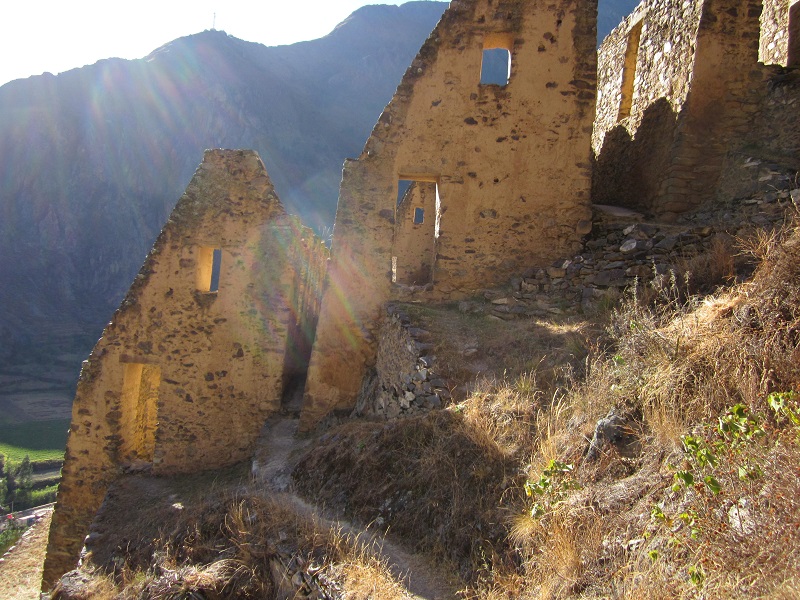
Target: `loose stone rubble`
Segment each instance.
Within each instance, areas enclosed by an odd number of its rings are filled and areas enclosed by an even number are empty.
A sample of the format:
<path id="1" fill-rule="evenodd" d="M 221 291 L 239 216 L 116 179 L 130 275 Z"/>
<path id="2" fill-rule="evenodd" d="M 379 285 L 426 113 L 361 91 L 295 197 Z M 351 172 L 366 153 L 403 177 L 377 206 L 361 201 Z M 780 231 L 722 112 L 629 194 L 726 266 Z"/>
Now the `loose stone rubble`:
<path id="1" fill-rule="evenodd" d="M 409 315 L 396 305 L 390 304 L 387 308 L 385 319 L 379 335 L 379 347 L 375 373 L 366 379 L 353 415 L 382 419 L 404 418 L 440 408 L 452 397 L 446 379 L 435 371 L 436 358 L 430 332 L 412 325 Z"/>

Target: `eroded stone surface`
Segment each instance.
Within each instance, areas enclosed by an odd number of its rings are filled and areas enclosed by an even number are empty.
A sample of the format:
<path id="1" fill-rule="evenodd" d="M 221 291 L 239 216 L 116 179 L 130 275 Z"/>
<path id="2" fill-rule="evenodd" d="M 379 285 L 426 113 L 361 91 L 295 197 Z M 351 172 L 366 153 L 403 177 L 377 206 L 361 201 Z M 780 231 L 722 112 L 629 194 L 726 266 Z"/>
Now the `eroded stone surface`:
<path id="1" fill-rule="evenodd" d="M 780 68 L 759 63 L 759 45 L 769 38 L 784 39 L 788 25 L 788 3 L 769 0 L 763 4 L 757 0 L 646 0 L 605 39 L 599 51 L 598 104 L 592 144 L 598 158 L 593 176 L 592 201 L 602 204 L 618 204 L 670 218 L 716 198 L 729 154 L 770 143 L 769 136 L 758 134 L 753 119 L 772 110 L 776 77 L 782 77 Z M 786 64 L 786 59 L 761 57 L 765 60 Z M 799 131 L 794 123 L 792 133 Z"/>
<path id="2" fill-rule="evenodd" d="M 250 458 L 258 433 L 268 415 L 278 410 L 287 376 L 305 368 L 317 315 L 327 257 L 325 246 L 281 206 L 260 158 L 254 151 L 208 151 L 125 298 L 82 368 L 76 395 L 64 467 L 49 542 L 43 582 L 45 589 L 76 563 L 87 529 L 111 482 L 123 471 L 190 472 L 220 467 Z"/>

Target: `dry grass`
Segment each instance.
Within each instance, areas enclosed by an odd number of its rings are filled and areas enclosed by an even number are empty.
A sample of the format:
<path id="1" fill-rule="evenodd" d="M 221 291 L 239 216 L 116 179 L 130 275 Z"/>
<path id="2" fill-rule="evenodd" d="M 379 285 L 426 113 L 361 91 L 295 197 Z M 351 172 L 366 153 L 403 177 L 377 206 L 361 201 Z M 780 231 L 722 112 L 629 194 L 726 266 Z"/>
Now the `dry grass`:
<path id="1" fill-rule="evenodd" d="M 464 383 L 458 391 L 458 399 L 463 400 L 484 380 L 512 380 L 533 372 L 537 373 L 537 383 L 540 390 L 562 382 L 566 374 L 580 367 L 594 338 L 599 334 L 599 330 L 590 320 L 575 316 L 561 316 L 550 319 L 529 319 L 518 321 L 499 321 L 483 315 L 463 314 L 452 306 L 432 307 L 412 304 L 402 305 L 418 326 L 431 331 L 436 346 L 433 352 L 437 358 L 435 369 L 452 380 Z"/>
<path id="2" fill-rule="evenodd" d="M 540 361 L 532 374 L 512 374 L 479 384 L 468 399 L 442 413 L 374 428 L 342 430 L 312 452 L 297 474 L 309 494 L 333 500 L 367 520 L 381 517 L 406 538 L 459 562 L 464 576 L 474 583 L 466 597 L 494 600 L 501 598 L 535 598 L 796 597 L 800 550 L 798 498 L 800 494 L 800 444 L 791 428 L 770 419 L 764 400 L 769 393 L 800 389 L 800 233 L 791 228 L 754 238 L 748 251 L 761 262 L 751 280 L 725 290 L 716 287 L 732 282 L 745 258 L 735 259 L 728 241 L 719 241 L 708 254 L 685 264 L 689 283 L 678 274 L 657 280 L 649 292 L 630 298 L 610 319 L 607 342 L 582 345 L 588 353 L 582 367 L 554 373 L 560 365 Z M 713 474 L 723 489 L 716 495 L 703 486 L 672 491 L 675 470 L 687 463 L 681 440 L 687 433 L 710 435 L 726 408 L 741 403 L 753 408 L 768 425 L 766 437 L 741 452 L 721 452 Z M 545 494 L 545 514 L 530 515 L 533 502 L 521 493 L 525 480 L 537 481 L 553 459 L 572 468 L 574 484 L 559 490 L 556 476 Z M 605 447 L 598 461 L 584 461 L 595 424 L 613 408 L 623 418 L 626 447 L 618 440 Z M 754 528 L 738 529 L 729 511 L 744 500 Z M 763 475 L 741 481 L 736 472 L 744 459 L 760 465 Z M 650 515 L 655 505 L 663 507 L 669 526 Z M 714 296 L 696 297 L 686 291 L 716 290 Z M 356 476 L 329 471 L 338 462 Z"/>
<path id="3" fill-rule="evenodd" d="M 391 576 L 386 562 L 377 558 L 374 554 L 361 551 L 355 553 L 351 559 L 343 562 L 342 566 L 338 568 L 343 596 L 349 600 L 368 600 L 373 598 L 400 599 L 407 599 L 407 593 L 401 582 Z"/>
<path id="4" fill-rule="evenodd" d="M 660 278 L 647 294 L 638 293 L 612 314 L 602 343 L 575 342 L 592 328 L 576 324 L 516 326 L 522 340 L 511 345 L 512 327 L 495 326 L 478 353 L 486 365 L 518 352 L 514 371 L 481 381 L 467 398 L 443 411 L 392 423 L 348 423 L 328 433 L 314 443 L 293 474 L 298 489 L 317 504 L 392 531 L 414 548 L 451 563 L 470 585 L 463 596 L 479 600 L 583 598 L 797 598 L 800 563 L 800 441 L 793 425 L 772 415 L 764 402 L 769 393 L 800 390 L 800 233 L 789 229 L 753 240 L 749 251 L 762 262 L 750 281 L 702 298 L 688 295 L 680 276 Z M 283 584 L 271 566 L 291 555 L 337 584 L 338 593 L 351 598 L 401 598 L 405 591 L 373 548 L 263 498 L 239 496 L 204 504 L 185 513 L 155 548 L 155 565 L 150 571 L 115 572 L 126 593 L 144 597 L 177 597 L 196 589 L 208 597 L 266 597 Z M 744 403 L 763 426 L 764 434 L 735 447 L 729 440 L 720 445 L 716 426 L 727 407 Z M 730 250 L 721 245 L 693 263 L 710 272 L 703 286 L 709 289 L 731 278 Z M 613 410 L 623 423 L 594 461 L 585 459 L 597 422 Z M 716 465 L 699 467 L 683 449 L 682 437 L 690 433 L 716 450 Z M 445 312 L 453 324 L 451 337 L 468 336 L 471 317 Z M 676 469 L 695 469 L 696 485 L 672 488 Z M 540 485 L 541 496 L 525 497 L 525 482 Z M 722 490 L 714 494 L 702 481 L 711 474 Z M 739 476 L 741 465 L 758 465 L 757 475 Z"/>
<path id="5" fill-rule="evenodd" d="M 139 598 L 161 598 L 180 597 L 189 592 L 199 592 L 210 598 L 269 598 L 276 594 L 295 593 L 294 586 L 282 580 L 288 571 L 288 577 L 301 573 L 306 582 L 315 581 L 319 589 L 348 598 L 382 597 L 391 600 L 406 597 L 404 586 L 392 575 L 377 548 L 293 508 L 292 503 L 281 499 L 248 495 L 211 503 L 184 517 L 173 535 L 163 543 L 164 553 L 160 558 L 161 564 L 143 580 L 139 574 L 125 577 L 133 583 L 125 594 Z"/>
<path id="6" fill-rule="evenodd" d="M 146 547 L 139 547 L 132 553 L 126 545 L 129 532 L 122 530 L 106 542 L 117 550 L 89 555 L 80 571 L 60 582 L 52 597 L 57 599 L 77 589 L 88 598 L 147 599 L 205 598 L 209 600 L 290 597 L 317 589 L 333 597 L 352 598 L 378 597 L 395 600 L 408 597 L 400 580 L 392 574 L 378 547 L 321 521 L 287 497 L 267 497 L 249 492 L 237 485 L 232 487 L 211 489 L 208 494 L 183 503 L 180 510 L 161 514 L 161 535 Z M 141 493 L 159 492 L 160 483 L 153 485 L 144 478 L 138 478 Z"/>

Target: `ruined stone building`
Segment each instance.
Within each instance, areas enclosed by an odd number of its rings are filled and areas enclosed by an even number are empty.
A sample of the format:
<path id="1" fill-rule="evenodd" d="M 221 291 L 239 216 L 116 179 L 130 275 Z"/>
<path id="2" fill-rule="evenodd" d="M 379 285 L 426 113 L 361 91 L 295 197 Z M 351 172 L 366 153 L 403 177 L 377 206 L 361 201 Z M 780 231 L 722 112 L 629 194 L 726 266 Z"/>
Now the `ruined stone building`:
<path id="1" fill-rule="evenodd" d="M 736 151 L 749 145 L 770 144 L 757 121 L 788 126 L 773 142 L 774 152 L 780 152 L 791 162 L 796 155 L 798 126 L 773 95 L 775 77 L 798 60 L 798 2 L 792 0 L 739 0 L 645 0 L 604 41 L 599 49 L 597 113 L 592 143 L 597 156 L 592 193 L 593 203 L 624 205 L 669 218 L 715 198 Z"/>
<path id="2" fill-rule="evenodd" d="M 591 228 L 590 189 L 590 136 L 594 112 L 596 77 L 596 1 L 560 0 L 550 3 L 521 0 L 456 0 L 450 6 L 408 70 L 359 157 L 345 164 L 335 225 L 329 281 L 310 367 L 301 424 L 307 430 L 333 409 L 352 409 L 365 372 L 374 363 L 377 325 L 385 301 L 408 296 L 411 285 L 417 298 L 432 300 L 463 297 L 483 287 L 499 284 L 533 264 L 545 265 L 574 251 Z M 487 83 L 485 67 L 498 58 L 506 67 L 498 80 Z"/>
<path id="3" fill-rule="evenodd" d="M 328 251 L 313 233 L 284 212 L 261 160 L 254 151 L 208 151 L 125 298 L 84 365 L 78 385 L 56 511 L 51 529 L 43 582 L 46 587 L 76 564 L 87 530 L 111 483 L 125 471 L 147 469 L 156 474 L 184 473 L 226 466 L 250 458 L 258 435 L 267 417 L 279 409 L 283 392 L 294 374 L 305 371 L 317 316 Z"/>
<path id="4" fill-rule="evenodd" d="M 797 0 L 696 0 L 646 0 L 596 49 L 597 0 L 454 0 L 404 76 L 357 159 L 345 162 L 330 258 L 322 242 L 283 210 L 260 159 L 253 151 L 208 151 L 127 295 L 82 369 L 45 567 L 45 587 L 75 565 L 89 525 L 111 483 L 124 472 L 142 470 L 168 474 L 223 467 L 250 458 L 264 420 L 279 409 L 287 388 L 306 378 L 300 427 L 311 431 L 328 413 L 353 409 L 365 377 L 375 366 L 380 324 L 387 303 L 398 300 L 443 301 L 460 299 L 576 253 L 592 227 L 592 203 L 632 206 L 667 219 L 714 197 L 747 150 L 800 170 L 799 69 Z"/>

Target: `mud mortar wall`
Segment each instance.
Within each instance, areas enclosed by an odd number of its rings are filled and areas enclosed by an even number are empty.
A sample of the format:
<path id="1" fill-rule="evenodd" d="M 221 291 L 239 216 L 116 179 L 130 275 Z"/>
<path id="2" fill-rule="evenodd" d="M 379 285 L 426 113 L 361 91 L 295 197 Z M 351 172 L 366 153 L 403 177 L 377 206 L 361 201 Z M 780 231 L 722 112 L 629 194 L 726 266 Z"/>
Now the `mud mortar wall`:
<path id="1" fill-rule="evenodd" d="M 409 189 L 397 208 L 396 225 L 394 232 L 393 254 L 392 258 L 393 282 L 404 285 L 424 285 L 432 283 L 434 276 L 433 269 L 436 251 L 436 214 L 437 204 L 435 183 L 427 182 L 415 182 Z"/>
<path id="2" fill-rule="evenodd" d="M 101 503 L 110 482 L 126 471 L 150 470 L 155 473 L 191 472 L 229 465 L 249 457 L 264 419 L 280 405 L 290 328 L 296 324 L 300 298 L 313 321 L 326 255 L 325 246 L 284 212 L 261 161 L 254 151 L 208 151 L 129 291 L 83 367 L 77 389 L 62 478 L 50 536 L 43 583 L 45 587 L 76 564 L 88 526 Z M 218 290 L 211 275 L 219 270 Z"/>
<path id="3" fill-rule="evenodd" d="M 458 0 L 452 4 L 408 70 L 394 98 L 380 118 L 359 159 L 346 162 L 337 211 L 329 289 L 324 298 L 321 320 L 310 368 L 302 424 L 307 429 L 333 409 L 352 408 L 366 368 L 374 366 L 377 328 L 383 303 L 403 293 L 392 286 L 392 258 L 400 253 L 393 243 L 397 214 L 398 179 L 437 183 L 439 199 L 436 217 L 439 224 L 431 299 L 464 298 L 478 288 L 503 281 L 532 261 L 545 263 L 576 250 L 591 221 L 589 198 L 590 174 L 590 137 L 596 86 L 596 3 L 561 0 L 547 5 L 519 0 Z M 511 74 L 506 86 L 479 84 L 484 48 L 509 48 L 511 56 Z"/>

